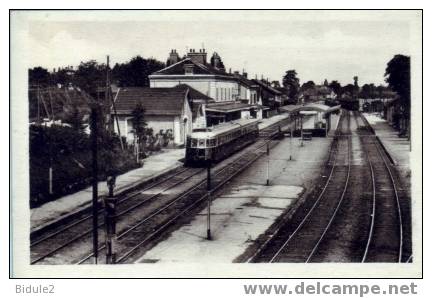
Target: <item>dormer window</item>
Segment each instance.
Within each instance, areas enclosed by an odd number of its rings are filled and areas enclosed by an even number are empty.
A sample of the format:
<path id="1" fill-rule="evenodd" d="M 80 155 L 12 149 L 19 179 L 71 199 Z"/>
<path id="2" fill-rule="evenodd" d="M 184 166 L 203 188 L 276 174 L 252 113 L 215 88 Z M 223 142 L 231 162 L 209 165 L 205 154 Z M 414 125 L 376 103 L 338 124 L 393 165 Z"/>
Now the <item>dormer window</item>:
<path id="1" fill-rule="evenodd" d="M 185 71 L 185 75 L 189 75 L 193 74 L 193 69 L 194 65 L 192 64 L 185 64 L 184 67 Z"/>

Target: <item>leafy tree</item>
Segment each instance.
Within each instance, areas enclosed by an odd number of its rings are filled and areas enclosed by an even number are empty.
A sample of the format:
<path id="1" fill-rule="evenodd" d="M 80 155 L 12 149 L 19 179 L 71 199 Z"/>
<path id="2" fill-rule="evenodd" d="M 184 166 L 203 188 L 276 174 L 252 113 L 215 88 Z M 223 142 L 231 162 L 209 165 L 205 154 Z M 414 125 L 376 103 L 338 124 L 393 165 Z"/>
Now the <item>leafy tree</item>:
<path id="1" fill-rule="evenodd" d="M 297 79 L 297 74 L 295 70 L 288 70 L 284 76 L 282 80 L 282 83 L 284 87 L 288 90 L 288 96 L 291 101 L 297 102 L 298 95 L 300 87 L 300 82 L 298 77 Z"/>
<path id="2" fill-rule="evenodd" d="M 90 94 L 95 94 L 97 87 L 105 86 L 106 78 L 106 65 L 97 63 L 95 60 L 91 60 L 87 62 L 81 62 L 76 71 L 74 75 L 74 80 L 75 84 L 85 91 Z"/>
<path id="3" fill-rule="evenodd" d="M 313 89 L 315 87 L 315 83 L 313 81 L 309 81 L 305 83 L 301 86 L 300 90 L 303 91 L 310 89 Z"/>
<path id="4" fill-rule="evenodd" d="M 376 98 L 377 94 L 377 88 L 373 83 L 371 84 L 365 84 L 363 85 L 359 94 L 360 97 L 363 98 L 368 99 L 372 99 Z"/>
<path id="5" fill-rule="evenodd" d="M 356 87 L 352 84 L 346 84 L 348 85 L 343 86 L 341 91 L 342 91 L 343 94 L 348 94 L 348 96 L 353 97 L 355 93 Z"/>
<path id="6" fill-rule="evenodd" d="M 116 64 L 113 69 L 113 78 L 118 81 L 120 87 L 126 87 L 124 86 L 133 87 L 149 87 L 149 81 L 148 76 L 152 73 L 161 69 L 165 67 L 165 64 L 152 58 L 148 59 L 145 59 L 140 56 L 136 56 L 126 63 L 122 64 Z"/>
<path id="7" fill-rule="evenodd" d="M 274 88 L 281 88 L 280 83 L 279 81 L 275 80 L 271 82 L 271 86 Z"/>
<path id="8" fill-rule="evenodd" d="M 67 118 L 65 122 L 69 123 L 74 131 L 78 133 L 84 133 L 86 126 L 85 122 L 83 120 L 84 115 L 80 110 L 77 104 L 73 102 L 72 106 L 72 110 L 69 117 Z"/>
<path id="9" fill-rule="evenodd" d="M 32 86 L 48 86 L 50 83 L 51 76 L 47 69 L 38 66 L 28 70 L 29 76 L 29 85 Z"/>
<path id="10" fill-rule="evenodd" d="M 387 64 L 385 75 L 385 80 L 389 85 L 400 97 L 401 104 L 403 108 L 403 112 L 406 117 L 409 117 L 410 113 L 411 98 L 410 93 L 410 57 L 402 55 L 395 55 Z"/>
<path id="11" fill-rule="evenodd" d="M 60 84 L 63 86 L 68 86 L 71 82 L 73 85 L 74 77 L 72 74 L 71 75 L 67 69 L 61 69 L 59 68 L 56 72 L 52 73 L 52 82 L 55 84 Z"/>
<path id="12" fill-rule="evenodd" d="M 342 90 L 341 84 L 338 81 L 334 80 L 329 84 L 329 86 L 338 97 L 340 97 Z"/>

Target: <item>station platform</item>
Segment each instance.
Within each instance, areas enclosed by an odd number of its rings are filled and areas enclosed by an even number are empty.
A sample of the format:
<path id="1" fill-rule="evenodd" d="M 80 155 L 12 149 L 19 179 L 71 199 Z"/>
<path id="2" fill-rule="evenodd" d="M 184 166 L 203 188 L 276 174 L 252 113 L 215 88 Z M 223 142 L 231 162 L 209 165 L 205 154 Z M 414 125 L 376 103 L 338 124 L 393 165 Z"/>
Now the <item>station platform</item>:
<path id="1" fill-rule="evenodd" d="M 401 179 L 402 177 L 409 186 L 410 182 L 411 170 L 410 165 L 410 141 L 406 138 L 402 138 L 398 136 L 398 131 L 393 128 L 385 119 L 381 118 L 378 114 L 374 113 L 363 113 L 364 116 L 373 129 L 376 135 L 379 139 L 383 145 L 401 174 Z"/>
<path id="2" fill-rule="evenodd" d="M 298 138 L 285 138 L 270 150 L 269 169 L 269 185 L 266 185 L 268 158 L 264 155 L 230 182 L 222 193 L 213 199 L 211 207 L 211 241 L 206 239 L 207 209 L 202 210 L 187 223 L 171 234 L 167 239 L 160 242 L 141 257 L 135 263 L 194 263 L 198 264 L 211 263 L 227 264 L 234 262 L 242 262 L 248 259 L 255 250 L 255 241 L 270 229 L 275 222 L 289 210 L 298 206 L 298 199 L 313 187 L 315 181 L 320 174 L 322 166 L 326 162 L 332 138 L 315 138 L 301 146 Z"/>

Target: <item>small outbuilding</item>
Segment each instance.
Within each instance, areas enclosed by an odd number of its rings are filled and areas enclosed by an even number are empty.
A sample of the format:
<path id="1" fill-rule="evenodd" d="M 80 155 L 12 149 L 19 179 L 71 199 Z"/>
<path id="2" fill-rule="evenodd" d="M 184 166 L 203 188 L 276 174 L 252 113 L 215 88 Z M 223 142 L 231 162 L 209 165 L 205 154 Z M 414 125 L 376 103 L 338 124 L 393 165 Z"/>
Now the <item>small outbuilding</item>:
<path id="1" fill-rule="evenodd" d="M 128 143 L 132 143 L 135 138 L 132 125 L 132 114 L 137 105 L 141 105 L 144 109 L 144 118 L 148 128 L 152 128 L 154 133 L 172 131 L 172 142 L 176 145 L 180 145 L 184 144 L 187 134 L 190 134 L 195 126 L 205 126 L 205 114 L 203 109 L 207 101 L 211 100 L 209 97 L 194 89 L 185 85 L 168 88 L 152 88 L 134 87 L 120 88 L 118 92 L 115 96 L 115 108 L 110 109 L 113 117 L 117 117 L 119 124 L 119 132 L 116 125 L 114 125 L 115 131 L 126 138 Z"/>

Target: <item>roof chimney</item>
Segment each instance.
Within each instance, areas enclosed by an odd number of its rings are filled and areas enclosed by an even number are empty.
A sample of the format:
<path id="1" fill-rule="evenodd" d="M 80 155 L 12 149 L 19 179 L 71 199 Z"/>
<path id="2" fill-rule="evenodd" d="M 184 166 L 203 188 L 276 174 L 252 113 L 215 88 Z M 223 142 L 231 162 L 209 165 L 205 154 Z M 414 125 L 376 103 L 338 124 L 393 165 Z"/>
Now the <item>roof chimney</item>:
<path id="1" fill-rule="evenodd" d="M 207 54 L 205 50 L 206 49 L 200 49 L 199 52 L 195 52 L 195 49 L 191 49 L 189 53 L 188 54 L 188 59 L 189 57 L 192 61 L 197 63 L 206 64 L 207 62 L 206 57 L 207 59 Z"/>
<path id="2" fill-rule="evenodd" d="M 176 50 L 174 49 L 172 49 L 169 55 L 167 62 L 167 66 L 174 64 L 180 61 L 180 58 Z"/>

